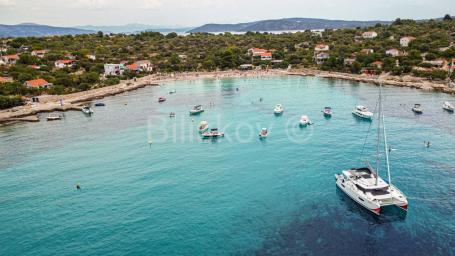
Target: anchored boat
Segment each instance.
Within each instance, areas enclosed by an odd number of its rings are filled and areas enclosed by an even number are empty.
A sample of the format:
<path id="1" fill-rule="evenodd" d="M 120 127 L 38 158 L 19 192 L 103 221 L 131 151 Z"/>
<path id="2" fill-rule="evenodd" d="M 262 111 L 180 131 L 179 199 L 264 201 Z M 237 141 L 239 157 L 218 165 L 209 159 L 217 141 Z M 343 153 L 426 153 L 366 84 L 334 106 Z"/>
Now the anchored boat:
<path id="1" fill-rule="evenodd" d="M 259 134 L 259 137 L 262 139 L 267 137 L 268 136 L 268 132 L 267 128 L 262 128 Z"/>
<path id="2" fill-rule="evenodd" d="M 166 101 L 166 98 L 164 97 L 159 97 L 158 99 L 158 103 L 159 101 L 160 103 Z"/>
<path id="3" fill-rule="evenodd" d="M 353 200 L 368 210 L 379 216 L 383 207 L 393 205 L 405 210 L 408 208 L 408 202 L 406 196 L 396 186 L 392 185 L 388 153 L 387 138 L 384 119 L 384 115 L 382 112 L 382 102 L 381 87 L 380 85 L 379 102 L 378 129 L 377 139 L 376 162 L 376 170 L 367 162 L 367 167 L 357 168 L 353 168 L 343 171 L 339 174 L 335 174 L 336 186 Z M 387 182 L 382 179 L 379 174 L 380 168 L 380 146 L 381 138 L 383 141 L 386 166 L 388 178 Z M 381 134 L 381 128 L 382 130 L 382 137 Z"/>
<path id="4" fill-rule="evenodd" d="M 284 109 L 282 105 L 281 104 L 277 104 L 274 109 L 274 114 L 277 115 L 281 115 L 284 111 Z"/>
<path id="5" fill-rule="evenodd" d="M 306 126 L 311 124 L 310 120 L 307 115 L 302 115 L 299 122 L 299 125 L 303 127 L 304 126 Z"/>
<path id="6" fill-rule="evenodd" d="M 201 133 L 203 133 L 207 131 L 209 127 L 208 122 L 206 121 L 201 121 L 198 127 L 198 131 Z"/>
<path id="7" fill-rule="evenodd" d="M 212 128 L 210 131 L 202 133 L 202 137 L 205 139 L 211 138 L 214 139 L 221 137 L 224 137 L 224 133 L 220 132 L 219 132 L 217 128 Z"/>
<path id="8" fill-rule="evenodd" d="M 447 111 L 453 113 L 455 109 L 455 108 L 451 103 L 446 101 L 445 103 L 444 101 L 442 108 Z"/>
<path id="9" fill-rule="evenodd" d="M 204 108 L 203 110 L 202 105 L 198 105 L 194 106 L 192 110 L 188 111 L 190 112 L 190 115 L 196 115 L 201 113 L 204 112 Z"/>
<path id="10" fill-rule="evenodd" d="M 84 114 L 88 114 L 89 115 L 93 114 L 93 110 L 88 106 L 83 106 L 81 110 Z"/>
<path id="11" fill-rule="evenodd" d="M 413 112 L 417 114 L 422 114 L 423 112 L 423 106 L 422 108 L 421 104 L 414 104 L 414 107 L 412 109 Z"/>
<path id="12" fill-rule="evenodd" d="M 367 107 L 360 105 L 359 105 L 353 110 L 352 114 L 356 116 L 367 120 L 372 120 L 373 116 L 373 113 L 369 111 Z"/>
<path id="13" fill-rule="evenodd" d="M 48 121 L 50 121 L 61 120 L 61 116 L 59 115 L 51 115 L 51 114 L 47 116 L 46 119 Z"/>
<path id="14" fill-rule="evenodd" d="M 333 112 L 332 108 L 330 107 L 325 107 L 323 111 L 323 115 L 326 117 L 331 117 Z"/>

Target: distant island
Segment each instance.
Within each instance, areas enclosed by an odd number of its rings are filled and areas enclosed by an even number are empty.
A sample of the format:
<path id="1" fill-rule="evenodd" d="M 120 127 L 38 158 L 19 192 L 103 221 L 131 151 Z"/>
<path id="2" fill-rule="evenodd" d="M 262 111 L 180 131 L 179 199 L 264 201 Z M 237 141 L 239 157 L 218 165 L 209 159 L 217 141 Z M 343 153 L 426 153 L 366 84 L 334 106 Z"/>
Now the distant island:
<path id="1" fill-rule="evenodd" d="M 308 18 L 283 18 L 285 19 L 265 20 L 244 23 L 230 24 L 207 24 L 188 31 L 189 33 L 204 32 L 245 32 L 252 31 L 254 32 L 259 31 L 263 32 L 268 31 L 281 31 L 304 30 L 331 29 L 366 27 L 373 26 L 379 23 L 382 24 L 390 24 L 392 21 L 357 21 L 335 20 Z"/>
<path id="2" fill-rule="evenodd" d="M 24 24 L 10 25 L 6 25 L 0 24 L 0 38 L 11 37 L 40 37 L 45 36 L 66 35 L 71 35 L 88 34 L 95 33 L 95 31 L 83 29 L 67 27 L 59 27 L 44 25 L 29 23 L 22 23 Z"/>

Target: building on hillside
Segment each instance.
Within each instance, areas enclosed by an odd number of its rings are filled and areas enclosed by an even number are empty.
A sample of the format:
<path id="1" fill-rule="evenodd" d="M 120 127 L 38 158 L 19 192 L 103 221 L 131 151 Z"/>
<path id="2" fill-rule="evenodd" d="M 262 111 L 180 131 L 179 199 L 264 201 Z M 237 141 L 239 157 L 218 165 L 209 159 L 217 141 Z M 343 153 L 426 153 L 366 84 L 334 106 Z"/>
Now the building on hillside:
<path id="1" fill-rule="evenodd" d="M 182 60 L 186 60 L 187 59 L 187 55 L 185 54 L 179 54 L 178 57 Z"/>
<path id="2" fill-rule="evenodd" d="M 125 70 L 127 70 L 131 72 L 139 72 L 140 70 L 139 66 L 137 64 L 133 63 L 125 66 Z"/>
<path id="3" fill-rule="evenodd" d="M 318 65 L 324 63 L 328 58 L 329 60 L 330 55 L 327 53 L 321 52 L 323 53 L 319 53 L 315 56 L 315 60 Z"/>
<path id="4" fill-rule="evenodd" d="M 153 70 L 153 66 L 149 60 L 140 60 L 133 63 L 136 64 L 140 70 L 140 71 L 147 72 L 152 72 Z"/>
<path id="5" fill-rule="evenodd" d="M 13 82 L 13 78 L 9 77 L 1 77 L 0 75 L 0 83 L 2 83 Z"/>
<path id="6" fill-rule="evenodd" d="M 39 58 L 43 58 L 48 51 L 46 50 L 34 50 L 31 52 L 31 56 L 34 56 Z"/>
<path id="7" fill-rule="evenodd" d="M 86 58 L 91 60 L 94 61 L 96 60 L 96 56 L 94 55 L 86 55 Z"/>
<path id="8" fill-rule="evenodd" d="M 439 59 L 438 60 L 434 60 L 428 61 L 428 60 L 421 62 L 424 64 L 426 64 L 433 67 L 438 68 L 443 68 L 445 65 L 447 68 L 447 62 L 445 60 Z"/>
<path id="9" fill-rule="evenodd" d="M 360 51 L 362 54 L 366 54 L 366 55 L 374 53 L 374 50 L 369 48 L 365 48 Z"/>
<path id="10" fill-rule="evenodd" d="M 393 57 L 397 57 L 401 55 L 401 53 L 398 49 L 394 48 L 386 50 L 386 55 L 392 56 Z"/>
<path id="11" fill-rule="evenodd" d="M 365 39 L 371 39 L 376 38 L 378 34 L 374 31 L 367 31 L 362 33 L 362 37 Z"/>
<path id="12" fill-rule="evenodd" d="M 11 55 L 5 55 L 1 57 L 1 59 L 4 63 L 8 65 L 12 65 L 16 64 L 17 60 L 19 60 L 19 58 L 20 58 L 18 54 L 13 54 Z"/>
<path id="13" fill-rule="evenodd" d="M 64 55 L 64 58 L 70 60 L 76 60 L 76 56 L 73 55 L 69 53 L 68 53 Z"/>
<path id="14" fill-rule="evenodd" d="M 345 58 L 344 61 L 344 65 L 351 65 L 355 62 L 355 58 Z"/>
<path id="15" fill-rule="evenodd" d="M 39 70 L 40 68 L 40 66 L 36 65 L 29 65 L 28 67 L 32 68 L 30 69 Z"/>
<path id="16" fill-rule="evenodd" d="M 104 64 L 104 74 L 107 76 L 115 76 L 122 75 L 125 69 L 125 65 L 121 64 Z"/>
<path id="17" fill-rule="evenodd" d="M 262 53 L 260 56 L 261 60 L 264 61 L 272 60 L 272 52 L 264 52 L 266 53 Z"/>
<path id="18" fill-rule="evenodd" d="M 308 49 L 310 47 L 310 43 L 306 41 L 298 44 L 296 44 L 294 46 L 294 48 L 299 49 Z"/>
<path id="19" fill-rule="evenodd" d="M 251 48 L 247 50 L 249 55 L 254 57 L 261 56 L 261 54 L 269 52 L 269 50 L 260 48 Z"/>
<path id="20" fill-rule="evenodd" d="M 417 38 L 411 36 L 407 36 L 405 37 L 400 38 L 400 45 L 403 47 L 408 47 L 410 42 L 411 42 Z"/>
<path id="21" fill-rule="evenodd" d="M 239 69 L 244 70 L 251 70 L 255 67 L 251 64 L 243 64 L 239 66 Z"/>
<path id="22" fill-rule="evenodd" d="M 370 64 L 373 68 L 374 67 L 380 69 L 382 69 L 383 65 L 383 62 L 381 61 L 375 61 Z"/>
<path id="23" fill-rule="evenodd" d="M 314 50 L 318 52 L 321 51 L 328 51 L 330 49 L 329 45 L 325 44 L 317 44 L 314 49 Z"/>
<path id="24" fill-rule="evenodd" d="M 75 62 L 74 60 L 59 60 L 55 61 L 55 67 L 61 69 L 65 68 L 69 68 L 73 67 L 73 66 Z"/>
<path id="25" fill-rule="evenodd" d="M 29 51 L 29 50 L 31 47 L 30 46 L 22 45 L 19 47 L 19 51 L 22 52 Z"/>
<path id="26" fill-rule="evenodd" d="M 320 37 L 324 36 L 323 35 L 324 30 L 322 29 L 317 29 L 315 30 L 311 30 L 311 33 L 316 36 Z"/>
<path id="27" fill-rule="evenodd" d="M 33 79 L 35 80 L 30 80 L 25 82 L 25 84 L 27 87 L 36 88 L 48 88 L 53 85 L 52 84 L 43 79 Z"/>

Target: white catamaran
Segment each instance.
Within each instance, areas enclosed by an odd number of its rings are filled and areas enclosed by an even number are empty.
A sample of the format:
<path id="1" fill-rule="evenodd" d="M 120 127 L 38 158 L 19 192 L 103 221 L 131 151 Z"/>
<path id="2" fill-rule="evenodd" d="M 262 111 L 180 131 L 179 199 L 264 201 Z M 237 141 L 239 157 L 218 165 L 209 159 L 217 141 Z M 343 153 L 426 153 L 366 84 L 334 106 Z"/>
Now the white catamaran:
<path id="1" fill-rule="evenodd" d="M 382 207 L 393 205 L 397 206 L 406 211 L 408 207 L 408 202 L 406 197 L 399 189 L 392 185 L 390 171 L 388 151 L 386 130 L 385 127 L 384 115 L 382 109 L 382 89 L 380 85 L 379 100 L 378 131 L 377 138 L 376 167 L 376 171 L 368 162 L 366 167 L 349 169 L 335 175 L 336 184 L 345 194 L 365 208 L 377 215 L 380 215 Z M 383 139 L 388 178 L 388 182 L 384 181 L 379 175 L 380 159 L 380 145 L 381 139 Z M 381 127 L 382 129 L 382 137 L 381 134 Z"/>

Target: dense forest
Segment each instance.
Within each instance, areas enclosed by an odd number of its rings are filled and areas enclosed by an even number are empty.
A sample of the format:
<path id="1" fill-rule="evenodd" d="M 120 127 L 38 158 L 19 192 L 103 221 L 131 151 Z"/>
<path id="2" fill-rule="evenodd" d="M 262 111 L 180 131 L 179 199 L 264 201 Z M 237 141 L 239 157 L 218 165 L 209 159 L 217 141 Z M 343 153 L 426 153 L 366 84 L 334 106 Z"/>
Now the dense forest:
<path id="1" fill-rule="evenodd" d="M 138 60 L 150 60 L 154 67 L 153 73 L 162 73 L 192 71 L 207 71 L 237 69 L 243 64 L 252 64 L 257 68 L 294 68 L 303 67 L 342 72 L 357 73 L 367 72 L 378 74 L 384 72 L 397 76 L 407 74 L 434 79 L 448 79 L 448 65 L 455 56 L 455 22 L 448 14 L 443 20 L 414 21 L 397 19 L 390 25 L 378 24 L 374 27 L 336 30 L 326 30 L 322 32 L 309 31 L 280 34 L 249 32 L 240 35 L 228 33 L 219 34 L 197 33 L 182 35 L 171 33 L 164 35 L 157 32 L 145 32 L 131 35 L 98 33 L 89 35 L 64 36 L 5 39 L 0 47 L 2 55 L 18 54 L 19 58 L 15 64 L 0 65 L 0 77 L 7 77 L 13 81 L 0 83 L 0 108 L 5 108 L 21 104 L 21 97 L 45 93 L 62 94 L 86 90 L 102 86 L 117 84 L 121 80 L 146 75 L 147 73 L 126 70 L 121 76 L 104 76 L 104 63 L 133 63 Z M 254 47 L 269 49 L 275 61 L 266 60 L 248 55 L 247 50 Z M 53 84 L 50 88 L 41 89 L 26 87 L 25 81 L 41 78 Z M 329 48 L 321 60 L 317 61 L 318 52 L 314 49 L 317 44 L 327 44 Z M 55 61 L 73 58 L 75 64 L 67 68 L 56 68 Z M 400 38 L 407 36 L 414 39 L 405 47 L 400 44 Z M 32 50 L 46 50 L 46 55 L 39 57 L 31 55 Z M 377 32 L 376 38 L 365 38 L 361 35 L 367 31 Z M 396 48 L 400 54 L 396 56 L 387 55 L 386 50 Z"/>

